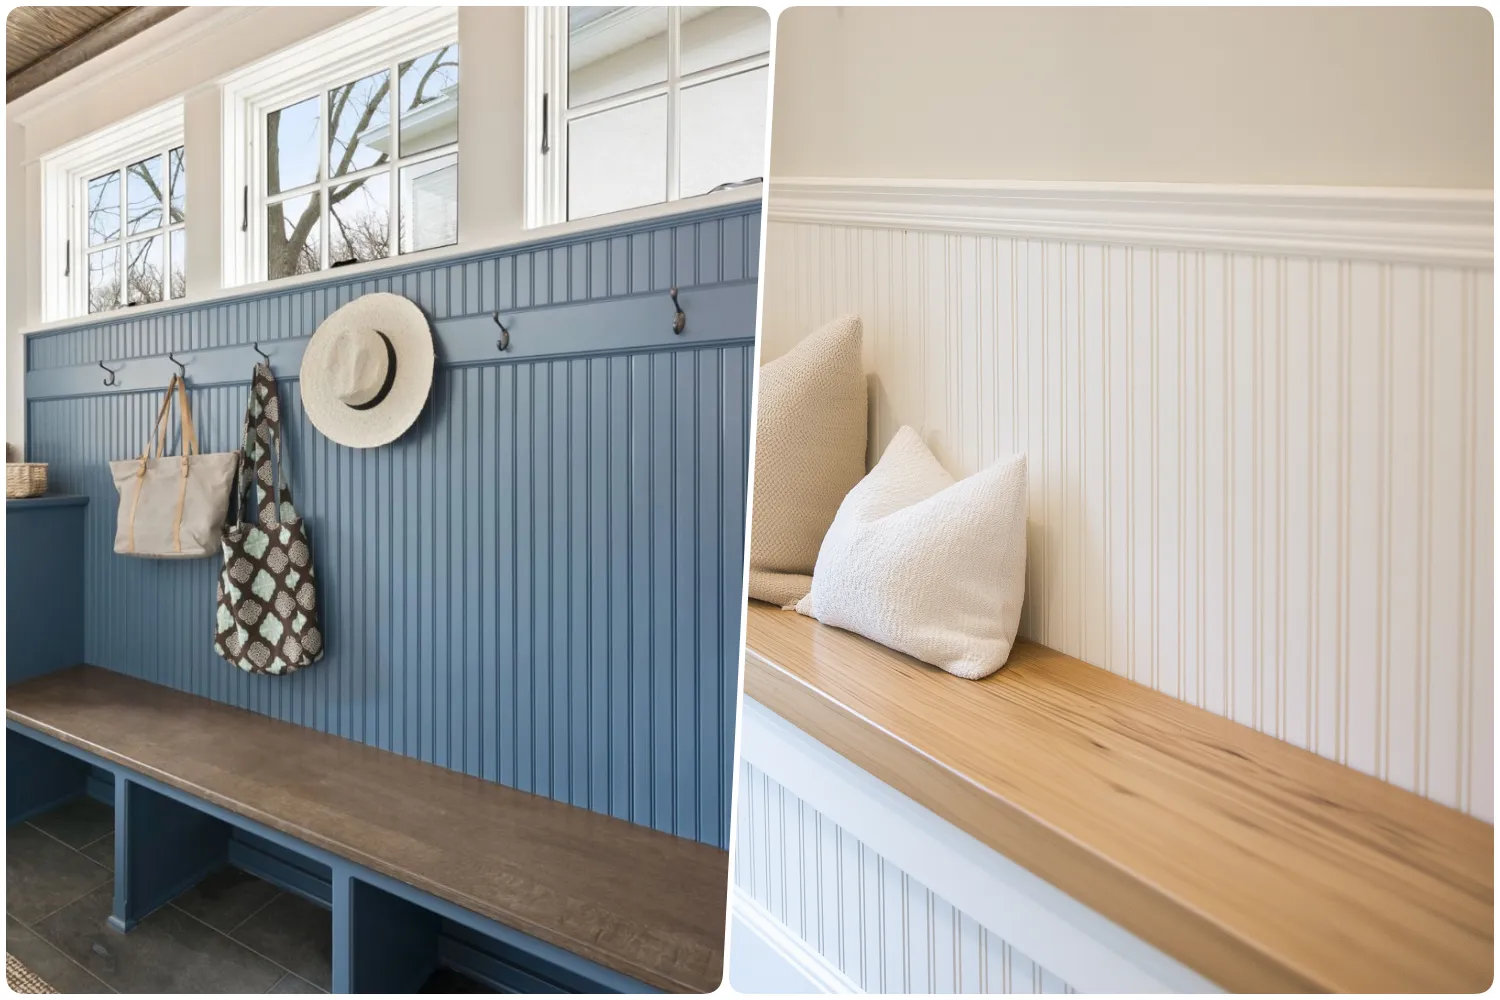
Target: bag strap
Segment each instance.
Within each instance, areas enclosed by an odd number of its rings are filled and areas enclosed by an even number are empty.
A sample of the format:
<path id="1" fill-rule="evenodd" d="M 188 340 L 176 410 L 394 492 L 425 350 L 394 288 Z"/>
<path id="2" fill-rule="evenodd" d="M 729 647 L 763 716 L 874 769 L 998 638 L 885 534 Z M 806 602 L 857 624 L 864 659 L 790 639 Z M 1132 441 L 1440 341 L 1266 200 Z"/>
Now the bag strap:
<path id="1" fill-rule="evenodd" d="M 144 474 L 146 462 L 152 457 L 166 457 L 166 446 L 174 393 L 177 400 L 181 419 L 180 437 L 183 457 L 200 454 L 201 450 L 185 381 L 178 375 L 174 374 L 169 381 L 161 406 L 142 452 L 140 474 Z"/>
<path id="2" fill-rule="evenodd" d="M 200 446 L 185 380 L 179 376 L 178 381 L 178 395 L 181 420 L 181 437 L 184 456 L 201 454 Z"/>
<path id="3" fill-rule="evenodd" d="M 199 453 L 199 444 L 184 380 L 177 373 L 170 379 L 159 411 L 142 453 L 137 473 L 137 485 L 130 513 L 127 551 L 135 552 L 135 526 L 148 463 L 154 452 L 156 457 L 165 457 L 166 439 L 170 413 L 175 391 L 181 417 L 181 457 L 179 491 L 173 529 L 174 550 L 181 552 L 180 531 L 190 465 L 189 458 Z"/>
<path id="4" fill-rule="evenodd" d="M 234 505 L 232 523 L 238 524 L 243 520 L 244 498 L 247 485 L 245 481 L 245 471 L 250 462 L 250 448 L 253 418 L 254 400 L 253 383 L 243 422 L 234 483 Z"/>
<path id="5" fill-rule="evenodd" d="M 153 450 L 158 456 L 165 448 L 166 426 L 178 380 L 178 376 L 174 374 L 169 381 L 165 394 L 140 456 L 140 470 L 138 475 L 144 475 L 146 462 L 153 454 Z"/>
<path id="6" fill-rule="evenodd" d="M 244 477 L 246 469 L 253 470 L 254 486 L 257 492 L 257 520 L 265 526 L 280 523 L 283 504 L 290 505 L 293 501 L 281 454 L 281 427 L 279 397 L 276 381 L 268 365 L 259 362 L 255 367 L 245 418 L 239 469 L 236 482 L 236 522 L 242 518 L 246 488 Z"/>

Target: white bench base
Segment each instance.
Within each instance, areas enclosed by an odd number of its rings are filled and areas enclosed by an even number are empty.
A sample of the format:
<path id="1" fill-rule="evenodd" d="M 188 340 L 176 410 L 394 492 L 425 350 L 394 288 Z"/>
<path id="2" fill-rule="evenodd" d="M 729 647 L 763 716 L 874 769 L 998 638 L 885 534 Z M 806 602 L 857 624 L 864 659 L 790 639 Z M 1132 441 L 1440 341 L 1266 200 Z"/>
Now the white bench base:
<path id="1" fill-rule="evenodd" d="M 858 841 L 862 847 L 917 882 L 965 917 L 1040 967 L 1038 978 L 1082 992 L 1219 992 L 1218 986 L 1039 878 L 879 780 L 752 699 L 743 701 L 740 736 L 741 759 Z M 740 815 L 736 830 L 734 921 L 728 949 L 731 981 L 742 991 L 751 992 L 754 985 L 736 978 L 736 969 L 764 966 L 756 981 L 797 983 L 809 991 L 835 992 L 858 987 L 826 953 L 835 947 L 828 941 L 822 951 L 772 916 L 755 898 L 752 862 L 739 842 L 749 821 L 764 829 L 768 817 Z M 793 891 L 802 872 L 803 858 L 777 858 L 778 874 Z M 848 902 L 837 902 L 844 912 L 834 920 L 840 926 L 869 930 Z M 752 808 L 754 793 L 740 781 L 737 809 Z M 914 991 L 926 992 L 933 982 L 909 984 Z"/>

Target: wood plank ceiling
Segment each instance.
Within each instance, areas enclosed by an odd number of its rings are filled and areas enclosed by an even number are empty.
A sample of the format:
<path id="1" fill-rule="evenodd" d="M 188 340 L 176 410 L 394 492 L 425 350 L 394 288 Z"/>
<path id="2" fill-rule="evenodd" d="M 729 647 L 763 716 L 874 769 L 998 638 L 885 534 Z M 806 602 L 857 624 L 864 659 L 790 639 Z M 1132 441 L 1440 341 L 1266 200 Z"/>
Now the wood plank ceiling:
<path id="1" fill-rule="evenodd" d="M 7 69 L 7 103 L 64 73 L 80 66 L 88 60 L 179 11 L 181 7 L 41 6 L 15 7 L 6 18 Z"/>

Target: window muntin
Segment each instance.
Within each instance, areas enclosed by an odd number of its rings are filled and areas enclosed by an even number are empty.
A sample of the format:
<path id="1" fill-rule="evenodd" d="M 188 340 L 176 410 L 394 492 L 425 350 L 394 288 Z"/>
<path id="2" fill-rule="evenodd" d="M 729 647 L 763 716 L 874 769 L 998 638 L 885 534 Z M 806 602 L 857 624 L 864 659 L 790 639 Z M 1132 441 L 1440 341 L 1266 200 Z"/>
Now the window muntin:
<path id="1" fill-rule="evenodd" d="M 273 279 L 457 243 L 458 44 L 452 43 L 392 62 L 385 67 L 269 110 L 264 117 L 264 185 L 259 216 L 265 218 L 266 278 Z"/>
<path id="2" fill-rule="evenodd" d="M 569 7 L 564 10 L 537 8 L 529 23 L 543 64 L 530 73 L 539 125 L 528 193 L 528 222 L 533 225 L 562 222 L 704 194 L 720 187 L 760 178 L 764 171 L 770 23 L 765 10 L 755 7 Z"/>
<path id="3" fill-rule="evenodd" d="M 173 145 L 104 172 L 90 171 L 78 182 L 84 208 L 77 243 L 85 248 L 84 278 L 81 290 L 86 313 L 104 312 L 125 306 L 158 302 L 186 295 L 186 243 L 185 228 L 186 166 L 184 146 Z M 71 265 L 64 276 L 72 278 Z"/>

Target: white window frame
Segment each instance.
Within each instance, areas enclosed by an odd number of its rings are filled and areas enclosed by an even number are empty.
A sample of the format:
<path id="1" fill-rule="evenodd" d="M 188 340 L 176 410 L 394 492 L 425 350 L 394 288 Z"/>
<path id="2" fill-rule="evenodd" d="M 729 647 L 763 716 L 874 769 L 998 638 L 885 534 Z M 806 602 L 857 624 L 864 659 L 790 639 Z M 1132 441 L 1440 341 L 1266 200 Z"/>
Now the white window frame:
<path id="1" fill-rule="evenodd" d="M 183 101 L 177 97 L 60 148 L 42 158 L 41 252 L 42 312 L 44 322 L 110 315 L 118 310 L 88 314 L 88 275 L 87 188 L 89 180 L 120 169 L 122 196 L 128 182 L 122 173 L 127 166 L 161 152 L 164 156 L 164 176 L 169 175 L 168 152 L 185 144 Z M 170 224 L 170 192 L 166 192 L 163 223 L 154 230 L 169 244 L 170 230 L 184 228 L 185 223 Z M 121 257 L 126 243 L 146 237 L 147 233 L 125 235 L 126 220 L 121 216 Z M 170 246 L 163 246 L 163 262 L 169 266 Z M 162 302 L 171 302 L 169 269 L 165 297 Z M 191 213 L 191 205 L 184 204 L 185 215 Z M 190 155 L 186 169 L 192 170 Z"/>
<path id="2" fill-rule="evenodd" d="M 666 201 L 660 204 L 675 211 L 710 192 L 683 193 L 680 188 L 680 92 L 690 87 L 770 66 L 770 51 L 685 75 L 681 73 L 681 7 L 667 6 L 667 80 L 573 108 L 568 108 L 568 7 L 530 7 L 526 8 L 526 116 L 525 225 L 529 229 L 569 222 L 567 208 L 568 123 L 592 113 L 664 95 L 667 99 L 667 164 Z M 651 207 L 638 205 L 633 211 Z"/>
<path id="3" fill-rule="evenodd" d="M 264 160 L 266 115 L 314 96 L 323 99 L 328 90 L 387 69 L 394 89 L 399 78 L 399 63 L 459 42 L 457 7 L 381 7 L 286 49 L 222 81 L 223 194 L 221 224 L 223 288 L 231 288 L 268 281 L 266 166 Z M 384 170 L 391 171 L 391 256 L 368 264 L 388 263 L 400 257 L 398 183 L 400 167 L 460 152 L 458 143 L 404 158 L 392 157 L 385 164 L 334 179 L 327 177 L 327 115 L 320 112 L 320 180 L 275 195 L 273 201 L 326 189 Z M 328 225 L 328 198 L 322 197 L 321 273 L 328 270 L 328 254 L 332 241 Z M 273 280 L 295 280 L 295 275 Z M 391 129 L 399 127 L 394 115 Z"/>

